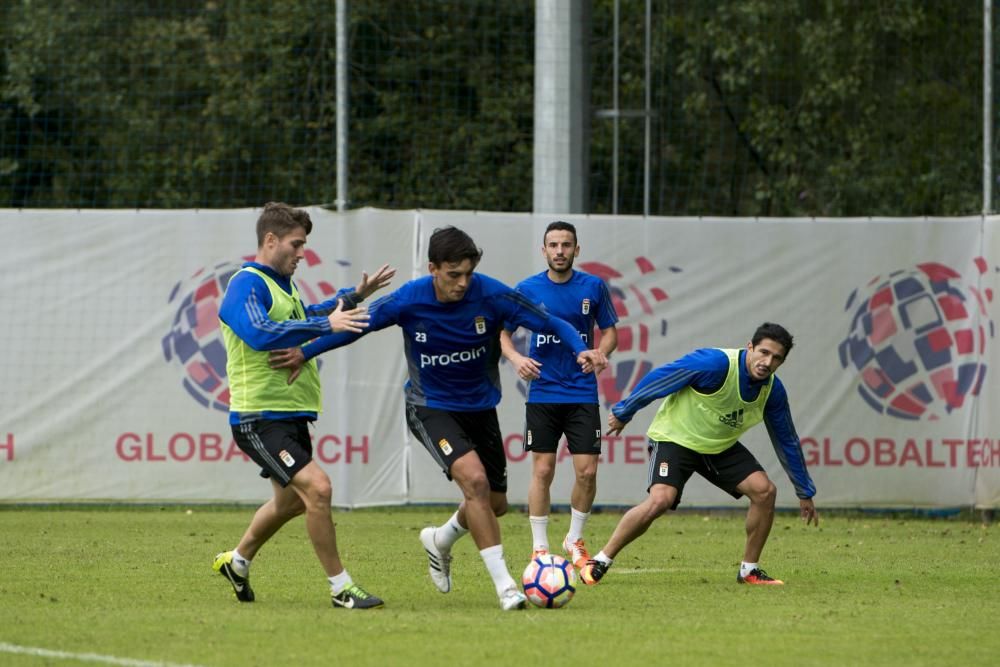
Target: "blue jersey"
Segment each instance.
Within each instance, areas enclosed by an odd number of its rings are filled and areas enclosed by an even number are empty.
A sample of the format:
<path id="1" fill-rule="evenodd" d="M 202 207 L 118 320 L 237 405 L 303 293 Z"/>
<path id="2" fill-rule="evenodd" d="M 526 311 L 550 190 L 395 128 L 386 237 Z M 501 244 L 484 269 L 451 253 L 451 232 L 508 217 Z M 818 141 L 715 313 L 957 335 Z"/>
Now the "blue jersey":
<path id="1" fill-rule="evenodd" d="M 324 351 L 348 344 L 364 335 L 394 325 L 402 328 L 409 377 L 405 385 L 405 395 L 407 403 L 452 411 L 476 411 L 494 408 L 499 402 L 501 393 L 498 364 L 500 356 L 499 333 L 505 322 L 557 336 L 575 356 L 587 349 L 570 324 L 549 314 L 513 289 L 486 275 L 474 273 L 462 300 L 455 302 L 441 302 L 436 298 L 432 275 L 410 281 L 392 293 L 374 301 L 369 308 L 370 326 L 361 333 L 347 332 L 327 335 L 302 347 L 307 359 Z"/>
<path id="2" fill-rule="evenodd" d="M 639 410 L 653 401 L 689 387 L 702 394 L 711 394 L 723 386 L 729 370 L 729 358 L 723 350 L 715 348 L 701 348 L 651 371 L 638 383 L 629 395 L 610 409 L 621 422 L 629 422 Z M 774 375 L 774 382 L 764 408 L 764 422 L 773 447 L 799 498 L 812 498 L 815 494 L 815 487 L 807 470 L 804 456 L 792 419 L 786 390 L 778 377 Z M 749 403 L 756 399 L 768 380 L 754 381 L 745 367 L 746 350 L 741 350 L 738 363 L 740 397 Z"/>
<path id="3" fill-rule="evenodd" d="M 240 338 L 254 350 L 274 350 L 297 346 L 332 331 L 327 316 L 336 308 L 338 299 L 344 299 L 344 309 L 354 308 L 361 300 L 353 288 L 340 290 L 334 297 L 319 304 L 304 306 L 305 320 L 290 319 L 279 323 L 270 319 L 268 312 L 272 305 L 271 293 L 262 277 L 251 272 L 241 271 L 234 275 L 227 286 L 219 311 L 219 317 Z M 235 424 L 259 418 L 272 419 L 283 419 L 301 417 L 315 420 L 315 412 L 294 413 L 282 412 L 244 413 L 230 412 L 230 424 Z M 265 273 L 272 279 L 288 294 L 292 294 L 292 285 L 290 277 L 279 274 L 270 267 L 256 262 L 245 262 L 242 267 L 251 267 Z"/>
<path id="4" fill-rule="evenodd" d="M 550 313 L 570 323 L 588 348 L 594 348 L 594 327 L 603 330 L 615 325 L 618 320 L 610 294 L 604 281 L 593 275 L 574 270 L 568 282 L 558 283 L 550 280 L 547 270 L 527 278 L 517 285 L 516 290 L 533 302 L 543 304 Z M 583 373 L 575 358 L 549 334 L 532 331 L 528 356 L 541 363 L 540 377 L 530 382 L 527 403 L 598 403 L 598 392 L 595 373 Z"/>

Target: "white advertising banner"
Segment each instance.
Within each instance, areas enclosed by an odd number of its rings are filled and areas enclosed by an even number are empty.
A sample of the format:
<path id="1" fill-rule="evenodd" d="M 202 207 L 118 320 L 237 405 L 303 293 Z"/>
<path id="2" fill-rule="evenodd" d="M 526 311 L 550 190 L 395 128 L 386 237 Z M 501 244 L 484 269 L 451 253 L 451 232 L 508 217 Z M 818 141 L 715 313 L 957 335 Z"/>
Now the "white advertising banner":
<path id="1" fill-rule="evenodd" d="M 603 415 L 648 371 L 699 347 L 744 347 L 760 322 L 779 321 L 795 335 L 795 347 L 780 370 L 821 507 L 939 508 L 1000 506 L 1000 418 L 988 407 L 1000 401 L 995 320 L 1000 256 L 999 217 L 943 219 L 728 219 L 561 216 L 578 227 L 581 254 L 576 267 L 603 277 L 612 291 L 619 317 L 619 347 L 599 381 Z M 0 387 L 0 501 L 259 501 L 270 496 L 270 488 L 232 441 L 227 419 L 228 392 L 217 310 L 228 276 L 256 251 L 254 224 L 259 210 L 0 211 L 6 242 L 0 251 L 7 289 L 0 332 L 4 380 Z M 325 409 L 313 429 L 316 458 L 332 477 L 335 505 L 346 506 L 458 501 L 458 492 L 406 430 L 401 400 L 406 367 L 400 330 L 388 328 L 320 357 Z M 393 211 L 362 209 L 341 214 L 310 207 L 314 229 L 295 280 L 307 302 L 316 302 L 387 261 L 398 268 L 396 284 L 426 272 L 426 243 L 434 228 L 451 223 L 469 232 L 486 253 L 478 270 L 511 284 L 544 269 L 541 236 L 552 216 L 454 211 Z M 657 403 L 642 410 L 619 437 L 605 437 L 596 504 L 631 505 L 645 497 L 647 427 Z M 522 445 L 524 387 L 503 363 L 504 398 L 499 409 L 507 449 L 511 503 L 526 503 L 531 466 Z M 761 425 L 743 438 L 779 486 L 779 506 L 796 506 L 796 498 Z M 684 506 L 732 506 L 740 503 L 696 478 L 685 488 Z M 574 471 L 564 450 L 551 494 L 554 504 L 567 504 Z"/>

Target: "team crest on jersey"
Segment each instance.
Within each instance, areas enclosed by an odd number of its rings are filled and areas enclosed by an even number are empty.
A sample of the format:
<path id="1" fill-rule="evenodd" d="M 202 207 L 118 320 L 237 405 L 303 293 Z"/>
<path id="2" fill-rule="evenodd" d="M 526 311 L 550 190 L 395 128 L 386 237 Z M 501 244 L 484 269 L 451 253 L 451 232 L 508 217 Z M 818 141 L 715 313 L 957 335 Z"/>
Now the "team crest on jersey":
<path id="1" fill-rule="evenodd" d="M 294 458 L 285 450 L 281 450 L 278 455 L 287 467 L 292 467 L 295 462 Z"/>
<path id="2" fill-rule="evenodd" d="M 475 329 L 477 334 L 486 334 L 486 322 L 485 317 L 481 316 L 477 316 L 475 319 Z"/>
<path id="3" fill-rule="evenodd" d="M 582 302 L 581 307 L 582 314 L 586 315 L 590 313 L 591 302 L 589 298 L 585 298 Z"/>
<path id="4" fill-rule="evenodd" d="M 453 450 L 450 444 L 446 439 L 442 438 L 438 443 L 439 447 L 445 456 L 450 455 Z"/>
<path id="5" fill-rule="evenodd" d="M 659 477 L 668 477 L 669 467 L 668 463 L 664 461 L 660 463 L 659 468 Z"/>

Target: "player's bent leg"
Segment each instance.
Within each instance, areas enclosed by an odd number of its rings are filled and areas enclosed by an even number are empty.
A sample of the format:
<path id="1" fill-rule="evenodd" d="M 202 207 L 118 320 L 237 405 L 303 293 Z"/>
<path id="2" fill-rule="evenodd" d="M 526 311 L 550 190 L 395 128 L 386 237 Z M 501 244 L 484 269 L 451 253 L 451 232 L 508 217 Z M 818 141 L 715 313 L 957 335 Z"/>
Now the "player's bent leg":
<path id="1" fill-rule="evenodd" d="M 737 576 L 737 583 L 756 585 L 782 585 L 783 581 L 771 577 L 757 565 L 773 524 L 776 498 L 776 487 L 764 472 L 759 471 L 751 474 L 737 486 L 737 491 L 747 496 L 750 501 L 746 522 L 746 541 L 743 561 Z"/>
<path id="2" fill-rule="evenodd" d="M 252 602 L 256 598 L 249 582 L 249 563 L 255 556 L 259 550 L 287 521 L 303 512 L 304 506 L 294 490 L 282 487 L 272 480 L 274 495 L 271 499 L 259 507 L 239 543 L 235 552 L 229 551 L 217 554 L 212 568 L 227 579 L 231 585 L 238 600 L 242 602 Z M 241 555 L 243 560 L 233 558 L 236 552 Z"/>
<path id="3" fill-rule="evenodd" d="M 776 487 L 764 472 L 755 472 L 750 475 L 737 487 L 737 491 L 747 496 L 750 502 L 746 522 L 746 531 L 747 537 L 744 555 L 744 561 L 756 563 L 759 559 L 773 524 L 776 498 Z"/>
<path id="4" fill-rule="evenodd" d="M 247 560 L 252 560 L 261 547 L 286 523 L 293 518 L 302 514 L 305 510 L 305 506 L 295 490 L 289 487 L 283 487 L 272 479 L 273 497 L 258 509 L 238 545 L 237 549 Z"/>
<path id="5" fill-rule="evenodd" d="M 508 500 L 506 492 L 492 491 L 491 489 L 490 494 L 490 503 L 491 509 L 495 517 L 502 517 L 508 512 L 509 506 Z"/>
<path id="6" fill-rule="evenodd" d="M 307 465 L 297 472 L 291 481 L 291 485 L 304 505 L 306 529 L 316 554 L 327 576 L 337 575 L 344 570 L 337 547 L 335 530 L 331 515 L 332 490 L 329 477 L 314 461 L 310 461 Z"/>
<path id="7" fill-rule="evenodd" d="M 450 474 L 464 494 L 464 517 L 497 592 L 501 609 L 508 610 L 524 608 L 525 599 L 510 574 L 504 558 L 500 535 L 500 527 L 493 507 L 494 499 L 506 506 L 505 494 L 491 490 L 483 464 L 476 452 L 470 452 L 456 460 L 451 466 Z"/>
<path id="8" fill-rule="evenodd" d="M 622 549 L 643 534 L 656 519 L 672 508 L 677 495 L 677 488 L 664 484 L 655 484 L 650 487 L 648 496 L 643 502 L 627 511 L 616 527 L 609 541 L 595 558 L 590 559 L 580 573 L 582 579 L 586 585 L 595 585 L 603 578 L 614 559 Z M 603 554 L 608 560 L 600 559 Z"/>
<path id="9" fill-rule="evenodd" d="M 469 531 L 479 550 L 500 544 L 500 528 L 492 504 L 492 495 L 484 468 L 478 456 L 474 451 L 470 451 L 456 460 L 449 471 L 453 479 L 462 491 L 464 498 L 464 516 Z"/>

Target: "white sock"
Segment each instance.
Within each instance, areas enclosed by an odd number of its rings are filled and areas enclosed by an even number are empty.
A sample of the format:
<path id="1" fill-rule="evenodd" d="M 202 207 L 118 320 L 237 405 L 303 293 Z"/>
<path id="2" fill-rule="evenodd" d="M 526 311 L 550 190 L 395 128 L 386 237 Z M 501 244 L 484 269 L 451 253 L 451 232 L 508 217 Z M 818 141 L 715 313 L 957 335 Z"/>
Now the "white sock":
<path id="1" fill-rule="evenodd" d="M 456 511 L 447 522 L 435 530 L 435 544 L 443 554 L 449 553 L 453 545 L 459 538 L 468 533 L 468 529 L 461 526 L 458 521 L 458 512 Z"/>
<path id="2" fill-rule="evenodd" d="M 544 550 L 548 551 L 549 547 L 547 536 L 547 528 L 549 520 L 548 515 L 542 516 L 529 516 L 529 521 L 531 528 L 534 550 Z"/>
<path id="3" fill-rule="evenodd" d="M 487 569 L 493 581 L 497 594 L 499 595 L 509 588 L 517 586 L 514 581 L 509 572 L 506 564 L 504 558 L 502 545 L 496 545 L 480 550 L 480 554 Z"/>
<path id="4" fill-rule="evenodd" d="M 232 561 L 231 565 L 236 574 L 242 577 L 247 577 L 251 563 L 251 560 L 247 559 L 240 554 L 236 548 L 232 552 Z"/>
<path id="5" fill-rule="evenodd" d="M 754 563 L 750 563 L 743 561 L 740 566 L 740 576 L 744 577 L 754 570 L 759 568 L 759 564 L 755 562 Z"/>
<path id="6" fill-rule="evenodd" d="M 333 594 L 338 594 L 351 585 L 354 582 L 345 568 L 341 573 L 328 577 L 331 588 Z"/>
<path id="7" fill-rule="evenodd" d="M 613 562 L 613 559 L 605 554 L 605 553 L 602 549 L 594 558 L 594 559 L 602 562 L 610 566 Z"/>
<path id="8" fill-rule="evenodd" d="M 589 517 L 589 512 L 582 512 L 571 507 L 571 521 L 569 531 L 566 537 L 566 543 L 573 543 L 581 539 L 584 527 L 586 522 Z"/>

